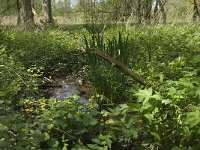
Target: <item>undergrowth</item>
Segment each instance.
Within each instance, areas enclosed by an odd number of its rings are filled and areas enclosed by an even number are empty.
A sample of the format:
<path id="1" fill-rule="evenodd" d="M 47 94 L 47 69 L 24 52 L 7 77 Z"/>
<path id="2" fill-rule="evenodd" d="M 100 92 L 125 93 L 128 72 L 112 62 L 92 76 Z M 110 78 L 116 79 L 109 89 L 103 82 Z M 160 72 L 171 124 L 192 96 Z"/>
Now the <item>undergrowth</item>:
<path id="1" fill-rule="evenodd" d="M 175 26 L 167 25 L 163 26 L 145 27 L 140 28 L 134 27 L 127 32 L 125 29 L 114 29 L 110 28 L 105 30 L 100 43 L 96 39 L 88 37 L 89 33 L 85 29 L 65 31 L 54 29 L 49 29 L 42 32 L 34 32 L 18 30 L 6 30 L 5 28 L 0 30 L 0 115 L 0 149 L 28 149 L 60 149 L 64 150 L 69 149 L 149 149 L 196 150 L 200 148 L 200 134 L 199 130 L 200 124 L 200 108 L 199 104 L 200 96 L 200 74 L 199 29 L 199 25 Z M 38 82 L 42 75 L 67 75 L 68 69 L 75 70 L 76 66 L 70 66 L 70 64 L 78 64 L 81 56 L 80 62 L 88 63 L 83 74 L 87 74 L 98 92 L 88 100 L 87 104 L 80 102 L 77 96 L 68 97 L 63 101 L 59 101 L 55 99 L 42 99 L 38 93 Z M 124 75 L 118 70 L 111 65 L 98 58 L 92 52 L 93 48 L 98 48 L 127 66 L 142 76 L 151 86 L 145 87 L 140 85 L 135 81 L 129 77 Z M 74 51 L 83 48 L 84 42 L 82 33 L 84 33 L 88 42 L 87 47 L 91 52 L 87 60 L 84 59 L 83 54 L 78 53 L 79 58 L 74 56 Z"/>

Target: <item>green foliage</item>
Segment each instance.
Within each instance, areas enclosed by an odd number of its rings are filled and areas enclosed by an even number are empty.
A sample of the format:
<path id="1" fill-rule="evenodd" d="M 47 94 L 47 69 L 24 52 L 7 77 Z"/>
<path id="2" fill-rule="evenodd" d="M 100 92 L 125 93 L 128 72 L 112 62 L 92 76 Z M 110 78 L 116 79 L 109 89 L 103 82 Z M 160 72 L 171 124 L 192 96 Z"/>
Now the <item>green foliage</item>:
<path id="1" fill-rule="evenodd" d="M 7 54 L 12 56 L 15 61 L 19 61 L 25 66 L 23 67 L 29 68 L 33 66 L 36 67 L 41 68 L 44 74 L 53 74 L 58 76 L 66 74 L 71 71 L 70 69 L 75 69 L 79 68 L 82 62 L 83 57 L 82 57 L 77 53 L 82 46 L 83 46 L 80 35 L 76 32 L 72 33 L 68 31 L 64 31 L 56 29 L 47 29 L 42 32 L 37 32 L 16 30 L 6 31 L 4 34 L 12 40 L 4 43 L 7 47 Z"/>
<path id="2" fill-rule="evenodd" d="M 125 77 L 120 71 L 115 68 L 110 64 L 106 62 L 94 54 L 93 51 L 95 49 L 101 50 L 103 51 L 110 56 L 126 65 L 128 65 L 128 61 L 127 42 L 127 38 L 122 37 L 120 32 L 117 40 L 114 36 L 112 39 L 110 39 L 105 45 L 103 39 L 104 38 L 100 33 L 95 30 L 97 33 L 96 32 L 95 34 L 93 30 L 91 31 L 93 34 L 91 43 L 90 41 L 89 43 L 85 37 L 86 47 L 86 49 L 88 56 L 87 60 L 89 68 L 89 70 L 88 74 L 90 79 L 93 83 L 99 92 L 101 93 L 113 101 L 117 102 L 118 97 L 116 96 L 123 95 L 124 85 L 126 84 Z M 118 93 L 119 95 L 116 94 Z"/>
<path id="3" fill-rule="evenodd" d="M 99 144 L 99 147 L 103 147 L 107 145 L 111 146 L 111 142 L 108 135 L 104 136 L 100 134 L 103 122 L 97 119 L 100 113 L 95 110 L 96 107 L 95 104 L 90 104 L 86 105 L 79 102 L 77 97 L 66 98 L 63 102 L 54 100 L 56 99 L 51 99 L 47 100 L 43 99 L 36 101 L 27 100 L 20 103 L 22 110 L 12 116 L 12 113 L 8 114 L 8 113 L 1 116 L 1 120 L 5 120 L 0 122 L 1 142 L 0 147 L 12 149 L 17 145 L 21 148 L 26 149 L 51 149 L 55 148 L 58 149 L 67 148 L 71 149 L 73 147 L 77 149 L 83 147 L 90 147 L 93 145 L 90 142 L 94 141 L 94 143 Z M 97 143 L 98 139 L 102 141 L 104 143 Z M 107 141 L 105 144 L 103 141 Z M 85 144 L 88 143 L 88 146 Z M 18 117 L 21 116 L 21 118 Z"/>
<path id="4" fill-rule="evenodd" d="M 200 61 L 198 25 L 192 25 L 188 26 L 160 26 L 129 29 L 129 40 L 120 34 L 118 36 L 118 30 L 106 29 L 104 35 L 105 40 L 98 33 L 101 33 L 102 29 L 94 36 L 92 36 L 91 42 L 86 39 L 88 56 L 87 60 L 89 67 L 87 67 L 89 75 L 97 89 L 102 95 L 97 94 L 89 99 L 88 103 L 80 103 L 79 97 L 75 96 L 67 98 L 63 101 L 58 101 L 54 99 L 37 99 L 37 80 L 43 71 L 57 74 L 56 68 L 62 70 L 59 63 L 63 63 L 65 70 L 69 67 L 69 62 L 73 60 L 77 60 L 77 57 L 72 58 L 74 54 L 68 53 L 72 50 L 83 46 L 83 42 L 80 38 L 80 34 L 70 28 L 63 32 L 59 30 L 49 29 L 42 33 L 14 30 L 1 29 L 0 34 L 0 80 L 1 84 L 0 89 L 0 149 L 6 150 L 19 149 L 60 149 L 64 150 L 69 149 L 100 149 L 104 150 L 111 149 L 184 149 L 188 149 L 195 150 L 200 148 L 200 134 L 199 130 L 200 126 L 200 72 L 199 63 Z M 112 66 L 91 53 L 93 48 L 98 48 L 114 58 L 140 73 L 150 83 L 151 87 L 140 87 L 135 83 Z M 117 105 L 111 104 L 101 105 L 101 101 L 108 103 L 113 102 L 122 103 Z M 118 102 L 118 96 L 127 96 Z M 111 102 L 107 97 L 112 97 Z"/>
<path id="5" fill-rule="evenodd" d="M 197 149 L 200 147 L 199 142 L 199 134 L 198 130 L 199 126 L 199 106 L 198 102 L 199 98 L 199 64 L 199 57 L 198 42 L 193 43 L 193 38 L 196 39 L 198 34 L 196 31 L 196 26 L 170 27 L 172 26 L 159 26 L 155 27 L 152 27 L 140 29 L 136 29 L 135 33 L 129 36 L 129 40 L 127 46 L 128 51 L 124 52 L 133 56 L 126 58 L 128 65 L 133 66 L 138 69 L 143 76 L 146 76 L 148 81 L 151 82 L 152 88 L 142 89 L 137 92 L 136 91 L 137 86 L 133 85 L 131 89 L 127 92 L 130 100 L 127 104 L 129 111 L 132 110 L 130 120 L 136 116 L 135 122 L 131 124 L 138 127 L 139 134 L 133 134 L 132 141 L 128 143 L 132 143 L 139 148 L 168 149 L 176 148 L 174 146 L 180 147 L 180 149 Z M 103 76 L 103 78 L 94 80 L 96 83 L 100 82 L 103 84 L 104 80 L 109 80 L 110 72 L 112 72 L 113 78 L 119 74 L 113 73 L 113 67 L 107 68 L 109 67 L 99 68 L 107 63 L 103 63 L 95 66 L 101 66 L 94 72 L 98 72 L 93 79 L 97 76 Z M 89 49 L 98 48 L 103 51 L 105 51 L 105 47 L 110 44 L 102 44 L 101 38 L 99 41 L 93 38 L 93 43 L 85 45 Z M 117 119 L 109 119 L 108 121 L 111 126 L 121 124 Z M 97 56 L 90 57 L 91 64 L 95 64 L 101 61 Z M 96 86 L 101 88 L 102 92 L 108 85 L 104 84 L 104 86 Z M 140 140 L 135 143 L 134 142 L 133 137 L 137 138 L 137 135 Z M 111 84 L 116 83 L 115 88 L 121 84 L 112 81 Z M 111 94 L 116 95 L 115 90 L 110 90 Z M 122 141 L 126 139 L 130 135 L 124 135 Z M 118 58 L 108 52 L 106 53 L 112 55 L 112 57 L 117 59 Z M 118 132 L 120 132 L 123 127 L 119 127 Z M 95 67 L 91 67 L 92 71 L 95 70 Z M 90 51 L 89 56 L 93 54 Z M 127 144 L 126 147 L 132 147 Z M 130 50 L 134 47 L 134 51 Z M 195 58 L 193 54 L 197 54 Z M 111 114 L 114 114 L 113 110 Z M 137 133 L 135 130 L 133 133 Z M 136 125 L 136 123 L 141 122 Z"/>
<path id="6" fill-rule="evenodd" d="M 7 55 L 6 53 L 6 49 L 3 47 L 1 48 L 0 49 L 0 82 L 2 83 L 0 87 L 0 97 L 1 105 L 5 104 L 5 107 L 7 107 L 11 104 L 15 106 L 17 106 L 17 102 L 22 98 L 34 97 L 36 96 L 37 86 L 37 82 L 36 84 L 37 79 L 36 78 L 37 76 L 38 75 L 33 72 L 32 73 L 33 68 L 28 70 L 26 70 L 20 62 L 15 62 L 12 57 Z M 1 109 L 5 109 L 3 108 L 1 107 Z"/>

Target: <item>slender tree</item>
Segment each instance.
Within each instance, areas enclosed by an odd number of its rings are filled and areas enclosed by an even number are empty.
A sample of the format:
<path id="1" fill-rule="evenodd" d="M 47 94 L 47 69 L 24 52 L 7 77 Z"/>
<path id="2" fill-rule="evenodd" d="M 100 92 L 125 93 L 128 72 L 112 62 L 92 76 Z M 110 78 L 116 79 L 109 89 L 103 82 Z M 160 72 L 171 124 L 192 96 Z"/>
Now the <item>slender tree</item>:
<path id="1" fill-rule="evenodd" d="M 34 16 L 32 12 L 32 7 L 31 0 L 17 0 L 18 14 L 18 19 L 17 23 L 19 26 L 28 27 L 33 27 L 34 25 Z"/>
<path id="2" fill-rule="evenodd" d="M 42 3 L 43 7 L 43 11 L 44 21 L 46 23 L 53 23 L 52 8 L 51 4 L 51 0 L 43 0 L 43 5 Z"/>
<path id="3" fill-rule="evenodd" d="M 195 0 L 193 0 L 193 21 L 195 21 L 200 18 L 200 13 L 198 7 L 197 1 Z"/>
<path id="4" fill-rule="evenodd" d="M 141 10 L 142 6 L 141 8 L 142 5 L 141 0 L 137 0 L 137 4 L 136 13 L 136 24 L 139 25 L 141 24 L 142 18 Z"/>
<path id="5" fill-rule="evenodd" d="M 156 24 L 158 21 L 158 13 L 159 15 L 158 11 L 158 7 L 159 9 L 158 4 L 158 0 L 156 0 L 155 3 L 154 10 L 153 11 L 154 15 L 153 13 L 154 21 Z"/>
<path id="6" fill-rule="evenodd" d="M 151 15 L 152 7 L 153 0 L 145 0 L 143 3 L 144 13 L 144 17 L 145 23 L 150 24 L 151 22 L 152 13 Z"/>
<path id="7" fill-rule="evenodd" d="M 166 2 L 166 0 L 157 0 L 158 2 L 160 11 L 162 15 L 162 22 L 165 23 L 166 23 L 166 13 L 164 7 L 164 6 Z"/>
<path id="8" fill-rule="evenodd" d="M 65 16 L 67 14 L 68 10 L 68 0 L 64 0 L 64 6 Z"/>

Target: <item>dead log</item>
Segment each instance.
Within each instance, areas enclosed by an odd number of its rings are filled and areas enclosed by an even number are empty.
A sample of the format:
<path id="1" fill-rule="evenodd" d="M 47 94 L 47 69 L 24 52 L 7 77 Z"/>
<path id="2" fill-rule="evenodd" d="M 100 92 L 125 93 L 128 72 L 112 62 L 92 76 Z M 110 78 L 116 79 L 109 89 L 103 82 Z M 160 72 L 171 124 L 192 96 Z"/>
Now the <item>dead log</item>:
<path id="1" fill-rule="evenodd" d="M 145 80 L 136 73 L 120 62 L 107 55 L 103 52 L 99 50 L 96 49 L 93 51 L 94 53 L 95 54 L 102 58 L 113 65 L 115 67 L 121 70 L 122 72 L 131 77 L 135 80 L 142 85 L 146 86 L 147 84 L 146 85 Z"/>

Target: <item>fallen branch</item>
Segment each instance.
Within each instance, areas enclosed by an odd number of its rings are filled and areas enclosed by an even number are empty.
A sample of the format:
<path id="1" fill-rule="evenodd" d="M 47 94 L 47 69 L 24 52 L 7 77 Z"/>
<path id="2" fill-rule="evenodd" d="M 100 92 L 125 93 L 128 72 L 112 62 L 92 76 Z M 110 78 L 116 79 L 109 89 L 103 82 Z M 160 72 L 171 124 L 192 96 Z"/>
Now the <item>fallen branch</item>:
<path id="1" fill-rule="evenodd" d="M 102 58 L 113 65 L 115 67 L 119 69 L 125 73 L 126 74 L 133 78 L 135 80 L 142 85 L 146 86 L 147 84 L 146 85 L 145 80 L 136 73 L 120 62 L 107 55 L 103 52 L 99 50 L 96 49 L 93 51 L 94 53 L 95 54 Z"/>

